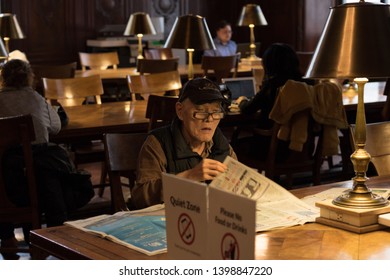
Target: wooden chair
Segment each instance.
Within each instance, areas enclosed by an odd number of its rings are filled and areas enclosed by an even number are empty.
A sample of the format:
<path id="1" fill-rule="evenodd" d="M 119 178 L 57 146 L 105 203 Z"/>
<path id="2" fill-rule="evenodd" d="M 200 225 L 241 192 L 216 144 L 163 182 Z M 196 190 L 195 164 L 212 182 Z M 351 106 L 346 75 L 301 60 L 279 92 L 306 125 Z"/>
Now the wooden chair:
<path id="1" fill-rule="evenodd" d="M 23 115 L 25 116 L 20 116 L 0 118 L 0 130 L 3 134 L 0 138 L 0 223 L 27 224 L 31 224 L 31 229 L 36 229 L 41 228 L 40 213 L 38 205 L 38 194 L 33 163 L 33 159 L 31 146 L 31 142 L 35 140 L 35 134 L 31 115 Z M 9 148 L 18 146 L 19 144 L 22 148 L 25 165 L 26 180 L 28 188 L 29 202 L 28 206 L 19 207 L 12 202 L 8 195 L 5 183 L 5 178 L 3 162 L 5 153 Z M 28 248 L 18 248 L 15 250 L 3 248 L 0 252 L 5 253 L 28 252 Z M 12 186 L 13 190 L 19 186 Z"/>
<path id="2" fill-rule="evenodd" d="M 77 62 L 72 62 L 72 63 L 57 65 L 31 65 L 32 69 L 34 73 L 34 86 L 37 92 L 44 96 L 44 90 L 42 78 L 62 79 L 63 78 L 71 78 L 75 77 L 75 73 L 77 66 Z"/>
<path id="3" fill-rule="evenodd" d="M 150 48 L 148 49 L 144 49 L 144 53 L 145 59 L 164 59 L 173 58 L 172 48 Z"/>
<path id="4" fill-rule="evenodd" d="M 157 95 L 164 95 L 168 92 L 174 91 L 176 96 L 177 95 L 182 86 L 179 71 L 171 71 L 169 72 L 165 72 L 153 74 L 146 75 L 132 76 L 128 75 L 127 78 L 128 85 L 131 95 L 140 94 L 146 97 L 152 94 Z"/>
<path id="5" fill-rule="evenodd" d="M 377 175 L 381 176 L 390 174 L 390 143 L 388 140 L 390 137 L 390 121 L 385 121 L 387 122 L 372 123 L 366 124 L 366 144 L 365 149 L 371 156 L 371 160 L 368 172 L 372 175 Z M 350 125 L 351 138 L 351 142 L 352 148 L 356 146 L 354 137 L 355 125 Z"/>
<path id="6" fill-rule="evenodd" d="M 134 187 L 134 183 L 136 179 L 136 171 L 138 159 L 138 154 L 147 136 L 147 133 L 123 134 L 114 133 L 104 134 L 104 142 L 106 154 L 106 161 L 111 187 L 111 198 L 112 210 L 113 212 L 129 210 L 125 202 L 122 188 L 123 184 L 121 181 L 121 177 L 126 177 L 128 180 L 128 186 L 130 190 Z"/>
<path id="7" fill-rule="evenodd" d="M 148 99 L 147 107 L 145 116 L 149 119 L 148 131 L 169 123 L 176 117 L 176 104 L 178 101 L 178 96 L 166 96 L 150 95 Z"/>
<path id="8" fill-rule="evenodd" d="M 99 75 L 92 75 L 94 76 L 82 77 L 78 77 L 67 79 L 55 79 L 43 78 L 45 97 L 48 100 L 52 103 L 58 102 L 65 107 L 65 112 L 67 106 L 72 106 L 81 105 L 90 101 L 97 104 L 101 104 L 101 96 L 103 93 L 103 86 Z M 76 165 L 84 163 L 98 162 L 102 162 L 102 168 L 100 184 L 95 187 L 101 187 L 105 185 L 106 171 L 104 163 L 105 159 L 103 143 L 98 140 L 98 141 L 78 143 L 73 143 L 72 148 L 74 155 Z M 103 192 L 103 187 L 98 195 L 102 196 Z"/>
<path id="9" fill-rule="evenodd" d="M 110 68 L 117 69 L 119 62 L 119 57 L 117 52 L 109 52 L 95 53 L 91 53 L 79 52 L 79 56 L 80 62 L 82 69 L 82 71 L 86 71 L 88 69 L 104 70 Z"/>
<path id="10" fill-rule="evenodd" d="M 101 105 L 101 96 L 103 93 L 103 87 L 101 79 L 99 75 L 92 75 L 94 76 L 82 77 L 78 77 L 66 79 L 57 79 L 43 78 L 44 91 L 44 95 L 46 99 L 50 102 L 55 101 L 59 102 L 63 107 L 81 105 L 88 100 L 94 99 L 93 102 Z"/>
<path id="11" fill-rule="evenodd" d="M 179 58 L 168 58 L 166 59 L 139 59 L 137 62 L 137 71 L 142 75 L 146 73 L 159 73 L 172 71 L 176 71 L 178 70 Z"/>
<path id="12" fill-rule="evenodd" d="M 117 51 L 113 52 L 89 53 L 79 52 L 79 57 L 82 71 L 85 71 L 89 69 L 96 70 L 117 69 L 119 64 L 119 57 Z M 128 100 L 128 95 L 126 83 L 121 79 L 105 79 L 103 84 L 104 94 L 102 97 L 104 101 L 108 102 L 115 101 Z M 126 91 L 122 90 L 125 89 Z"/>
<path id="13" fill-rule="evenodd" d="M 220 84 L 222 78 L 236 77 L 238 64 L 237 55 L 231 56 L 203 56 L 201 63 L 201 69 L 203 69 L 203 74 L 207 77 L 213 79 Z M 234 70 L 232 74 L 232 69 Z"/>
<path id="14" fill-rule="evenodd" d="M 250 141 L 239 139 L 233 147 L 236 152 L 239 159 L 245 164 L 251 167 L 256 168 L 259 172 L 264 171 L 265 176 L 273 180 L 278 182 L 286 188 L 290 188 L 293 184 L 293 179 L 300 173 L 307 172 L 311 172 L 312 180 L 313 185 L 319 185 L 321 180 L 320 175 L 320 169 L 323 161 L 322 152 L 323 143 L 322 128 L 319 124 L 314 125 L 314 121 L 310 116 L 307 133 L 307 140 L 301 152 L 289 150 L 288 155 L 280 151 L 285 151 L 288 144 L 277 137 L 279 131 L 280 125 L 275 122 L 272 128 L 268 130 L 258 129 L 254 128 L 254 137 L 249 137 Z M 259 158 L 254 151 L 257 147 L 267 152 L 265 158 Z M 282 175 L 285 175 L 285 180 L 279 180 Z M 308 114 L 310 112 L 301 112 Z M 263 139 L 260 144 L 260 138 Z"/>

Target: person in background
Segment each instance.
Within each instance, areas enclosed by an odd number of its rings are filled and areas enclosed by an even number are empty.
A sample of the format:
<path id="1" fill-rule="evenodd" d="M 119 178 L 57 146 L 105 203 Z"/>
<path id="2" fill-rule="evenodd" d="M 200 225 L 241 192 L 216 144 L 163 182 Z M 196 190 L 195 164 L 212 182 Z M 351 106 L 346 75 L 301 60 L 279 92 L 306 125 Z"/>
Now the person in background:
<path id="1" fill-rule="evenodd" d="M 274 43 L 265 50 L 262 59 L 265 75 L 260 91 L 251 99 L 243 96 L 238 98 L 236 101 L 242 114 L 258 114 L 256 127 L 262 129 L 271 129 L 274 123 L 269 117 L 269 115 L 274 105 L 279 90 L 289 79 L 297 81 L 303 81 L 300 69 L 299 59 L 295 51 L 290 45 L 282 43 Z M 253 150 L 246 152 L 250 154 L 254 153 L 261 158 L 267 157 L 267 150 L 263 147 L 268 147 L 270 138 L 266 138 L 255 135 L 254 137 L 250 137 L 250 143 L 237 143 L 243 147 L 249 147 Z M 287 144 L 285 148 L 279 149 L 282 151 L 288 152 Z M 233 146 L 238 150 L 239 150 L 238 146 Z M 281 157 L 283 157 L 283 152 L 281 152 Z"/>
<path id="2" fill-rule="evenodd" d="M 80 186 L 78 181 L 71 181 L 67 175 L 74 171 L 74 166 L 65 150 L 57 145 L 49 143 L 49 135 L 58 133 L 61 129 L 60 117 L 54 108 L 39 94 L 32 87 L 34 75 L 29 63 L 19 59 L 12 59 L 1 66 L 2 87 L 0 91 L 0 117 L 5 117 L 31 114 L 34 127 L 36 140 L 32 144 L 33 156 L 37 182 L 39 207 L 45 215 L 47 226 L 61 225 L 67 218 L 67 213 L 70 207 L 75 208 L 80 207 L 90 200 L 93 195 L 92 185 L 89 178 L 86 178 L 86 188 L 75 190 Z M 28 204 L 28 191 L 25 183 L 23 169 L 23 161 L 20 148 L 14 148 L 7 151 L 1 160 L 3 161 L 3 177 L 10 200 L 18 206 L 22 206 Z M 0 239 L 2 248 L 17 247 L 17 241 L 14 234 L 14 224 L 0 223 Z M 19 255 L 10 253 L 2 253 L 4 259 L 18 259 Z M 25 229 L 25 239 L 28 239 L 28 224 Z M 68 183 L 74 187 L 75 192 L 69 187 Z"/>
<path id="3" fill-rule="evenodd" d="M 187 82 L 182 89 L 176 107 L 177 116 L 170 125 L 151 131 L 142 148 L 139 155 L 136 184 L 131 195 L 131 205 L 135 208 L 142 208 L 163 202 L 162 171 L 182 177 L 198 181 L 209 181 L 227 169 L 226 165 L 222 163 L 227 156 L 237 158 L 228 141 L 218 127 L 220 120 L 224 117 L 223 104 L 226 100 L 221 93 L 219 87 L 211 81 L 205 78 L 196 78 Z"/>
<path id="4" fill-rule="evenodd" d="M 35 144 L 46 143 L 49 141 L 49 134 L 57 134 L 61 129 L 61 124 L 60 119 L 57 113 L 50 104 L 48 104 L 44 98 L 35 91 L 32 87 L 34 75 L 29 63 L 19 59 L 12 59 L 6 63 L 1 67 L 2 87 L 0 91 L 0 117 L 4 117 L 20 115 L 31 114 L 33 118 L 34 129 L 36 136 Z"/>
<path id="5" fill-rule="evenodd" d="M 216 36 L 213 40 L 216 48 L 215 50 L 208 50 L 204 51 L 204 55 L 207 56 L 228 56 L 235 55 L 237 51 L 237 47 L 236 43 L 232 40 L 231 41 L 232 33 L 231 24 L 223 20 L 218 23 L 216 30 Z"/>
<path id="6" fill-rule="evenodd" d="M 245 114 L 253 114 L 260 111 L 259 120 L 257 124 L 257 127 L 265 129 L 270 129 L 274 123 L 268 117 L 273 107 L 279 90 L 289 79 L 297 81 L 303 81 L 302 77 L 303 75 L 300 70 L 299 59 L 294 49 L 289 45 L 282 43 L 275 43 L 266 49 L 263 55 L 262 60 L 265 73 L 264 80 L 260 91 L 251 99 L 243 96 L 238 98 L 237 101 L 241 112 Z"/>

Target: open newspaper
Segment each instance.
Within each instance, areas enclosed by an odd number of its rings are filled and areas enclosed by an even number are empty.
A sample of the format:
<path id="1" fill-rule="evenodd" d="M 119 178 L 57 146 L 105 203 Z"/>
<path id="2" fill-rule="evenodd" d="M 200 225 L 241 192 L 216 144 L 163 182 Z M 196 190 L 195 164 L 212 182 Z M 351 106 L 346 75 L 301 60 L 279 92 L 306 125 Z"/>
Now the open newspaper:
<path id="1" fill-rule="evenodd" d="M 304 202 L 276 183 L 263 175 L 228 156 L 224 162 L 228 167 L 227 171 L 221 174 L 211 182 L 212 186 L 223 188 L 257 201 L 256 228 L 257 232 L 303 224 L 309 222 L 314 222 L 315 218 L 319 216 L 319 209 Z"/>
<path id="2" fill-rule="evenodd" d="M 320 209 L 314 205 L 316 202 L 337 197 L 343 193 L 349 191 L 351 188 L 345 188 L 335 187 L 322 192 L 299 199 L 288 191 L 270 179 L 228 156 L 224 162 L 228 167 L 227 171 L 221 174 L 211 182 L 212 186 L 223 188 L 257 201 L 256 207 L 257 211 L 256 216 L 256 230 L 257 232 L 270 230 L 303 224 L 309 222 L 314 222 L 316 218 L 320 216 Z M 373 188 L 372 191 L 388 199 L 390 196 L 390 189 Z"/>
<path id="3" fill-rule="evenodd" d="M 102 215 L 81 220 L 71 221 L 64 223 L 90 233 L 96 234 L 102 237 L 148 255 L 152 255 L 167 252 L 166 226 L 165 224 L 164 205 L 156 205 L 151 207 L 135 211 L 118 212 L 112 215 Z"/>

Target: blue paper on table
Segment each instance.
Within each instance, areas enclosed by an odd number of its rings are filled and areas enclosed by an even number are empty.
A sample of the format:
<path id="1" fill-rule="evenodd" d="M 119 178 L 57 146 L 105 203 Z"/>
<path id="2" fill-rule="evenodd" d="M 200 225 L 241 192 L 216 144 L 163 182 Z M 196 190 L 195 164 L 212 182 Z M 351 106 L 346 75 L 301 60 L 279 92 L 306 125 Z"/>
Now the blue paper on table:
<path id="1" fill-rule="evenodd" d="M 87 226 L 85 226 L 85 229 L 106 234 L 106 238 L 111 239 L 115 239 L 115 241 L 123 244 L 134 249 L 149 255 L 165 252 L 167 247 L 166 233 L 165 216 L 139 216 L 117 217 L 110 216 L 110 217 L 101 220 Z"/>

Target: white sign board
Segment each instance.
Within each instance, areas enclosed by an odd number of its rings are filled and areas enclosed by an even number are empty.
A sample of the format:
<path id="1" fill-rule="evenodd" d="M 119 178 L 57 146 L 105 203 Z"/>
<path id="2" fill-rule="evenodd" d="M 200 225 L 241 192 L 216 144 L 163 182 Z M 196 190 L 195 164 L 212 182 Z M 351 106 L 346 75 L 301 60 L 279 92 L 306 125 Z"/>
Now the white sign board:
<path id="1" fill-rule="evenodd" d="M 235 260 L 247 260 L 254 259 L 255 241 L 256 201 L 221 189 L 209 186 L 208 192 L 209 210 L 208 241 L 209 259 Z"/>
<path id="2" fill-rule="evenodd" d="M 166 220 L 167 241 L 168 245 L 168 259 L 197 259 L 202 260 L 207 259 L 207 224 L 208 220 L 207 209 L 207 185 L 194 181 L 181 178 L 174 175 L 163 173 L 162 177 L 165 208 Z"/>

